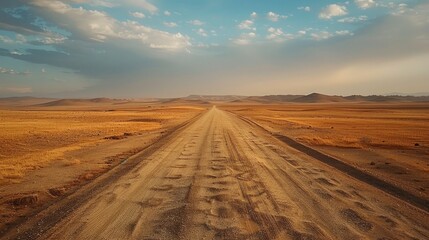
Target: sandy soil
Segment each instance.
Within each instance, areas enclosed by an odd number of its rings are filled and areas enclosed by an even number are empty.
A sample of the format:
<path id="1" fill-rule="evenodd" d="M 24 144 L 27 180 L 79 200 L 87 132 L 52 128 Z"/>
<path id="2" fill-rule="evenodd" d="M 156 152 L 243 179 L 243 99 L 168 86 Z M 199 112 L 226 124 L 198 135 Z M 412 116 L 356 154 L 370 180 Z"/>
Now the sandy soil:
<path id="1" fill-rule="evenodd" d="M 9 110 L 0 110 L 0 229 L 4 229 L 12 222 L 30 215 L 39 209 L 73 192 L 82 186 L 143 150 L 163 136 L 165 132 L 185 122 L 201 113 L 206 108 L 195 106 L 153 106 L 149 107 L 140 105 L 131 109 L 119 109 L 114 111 L 90 110 L 85 111 L 44 108 L 32 108 Z"/>
<path id="2" fill-rule="evenodd" d="M 429 238 L 429 216 L 427 212 L 389 195 L 384 191 L 348 175 L 290 147 L 267 132 L 233 114 L 220 110 L 215 107 L 194 121 L 163 138 L 125 163 L 98 178 L 69 197 L 48 208 L 7 232 L 2 238 L 43 239 L 425 239 Z"/>
<path id="3" fill-rule="evenodd" d="M 221 107 L 252 120 L 271 132 L 288 136 L 302 143 L 343 161 L 348 164 L 387 181 L 425 199 L 429 199 L 429 127 L 429 105 L 425 103 L 333 103 L 329 104 L 288 104 L 266 105 L 230 105 Z"/>

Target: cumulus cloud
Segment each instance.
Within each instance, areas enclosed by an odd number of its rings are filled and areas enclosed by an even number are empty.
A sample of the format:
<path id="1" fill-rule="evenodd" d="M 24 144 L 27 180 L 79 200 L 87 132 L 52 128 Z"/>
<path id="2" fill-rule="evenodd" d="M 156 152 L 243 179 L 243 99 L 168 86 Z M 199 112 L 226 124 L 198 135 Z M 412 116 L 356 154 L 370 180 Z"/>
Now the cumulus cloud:
<path id="1" fill-rule="evenodd" d="M 200 26 L 204 25 L 204 22 L 201 21 L 197 19 L 193 20 L 187 22 L 190 24 L 196 26 Z"/>
<path id="2" fill-rule="evenodd" d="M 138 8 L 143 9 L 153 14 L 154 13 L 158 11 L 158 8 L 147 0 L 123 0 L 119 1 L 115 0 L 61 0 L 62 2 L 67 3 L 85 3 L 94 6 L 98 6 L 110 8 L 121 6 L 129 6 Z M 34 1 L 39 1 L 37 0 L 31 0 Z M 56 1 L 58 0 L 54 0 L 52 1 Z"/>
<path id="3" fill-rule="evenodd" d="M 271 27 L 267 29 L 268 35 L 265 37 L 269 40 L 272 40 L 276 42 L 282 42 L 286 40 L 289 40 L 294 38 L 293 34 L 288 34 L 284 33 L 282 29 L 281 28 L 277 28 Z"/>
<path id="4" fill-rule="evenodd" d="M 357 6 L 362 9 L 365 9 L 370 8 L 376 5 L 376 4 L 374 0 L 356 0 L 354 1 Z"/>
<path id="5" fill-rule="evenodd" d="M 37 40 L 37 42 L 48 45 L 54 45 L 64 43 L 65 39 L 66 40 L 68 39 L 64 36 L 60 35 L 54 35 L 56 36 L 49 37 L 45 37 Z"/>
<path id="6" fill-rule="evenodd" d="M 331 4 L 323 8 L 319 14 L 319 18 L 324 19 L 331 19 L 332 17 L 336 17 L 346 15 L 348 14 L 347 8 L 344 6 L 339 5 L 335 4 Z"/>
<path id="7" fill-rule="evenodd" d="M 171 12 L 170 12 L 166 10 L 165 12 L 164 10 L 164 15 L 166 16 L 170 16 L 171 14 Z"/>
<path id="8" fill-rule="evenodd" d="M 352 33 L 348 30 L 340 30 L 335 32 L 337 34 L 335 35 L 344 36 L 350 35 L 350 36 L 354 34 Z"/>
<path id="9" fill-rule="evenodd" d="M 298 10 L 307 11 L 305 12 L 310 12 L 311 10 L 310 6 L 302 6 L 298 7 Z"/>
<path id="10" fill-rule="evenodd" d="M 146 0 L 125 0 L 121 1 L 122 4 L 126 4 L 132 6 L 138 7 L 146 10 L 150 12 L 151 13 L 156 13 L 158 10 L 158 8 L 154 5 L 148 1 Z"/>
<path id="11" fill-rule="evenodd" d="M 338 22 L 345 23 L 354 23 L 366 21 L 368 20 L 368 17 L 364 15 L 362 15 L 358 17 L 349 17 L 338 19 Z"/>
<path id="12" fill-rule="evenodd" d="M 270 11 L 270 12 L 267 13 L 267 18 L 271 21 L 276 22 L 280 19 L 284 19 L 288 17 L 287 16 L 281 15 Z"/>
<path id="13" fill-rule="evenodd" d="M 28 72 L 23 72 L 17 71 L 13 69 L 9 68 L 0 67 L 0 74 L 16 75 L 27 75 L 31 73 Z"/>
<path id="14" fill-rule="evenodd" d="M 199 28 L 197 31 L 197 32 L 200 36 L 207 37 L 208 35 L 206 31 L 202 28 Z"/>
<path id="15" fill-rule="evenodd" d="M 321 31 L 319 32 L 311 33 L 311 37 L 315 40 L 325 40 L 330 38 L 334 35 L 333 34 L 327 31 Z"/>
<path id="16" fill-rule="evenodd" d="M 250 14 L 251 18 L 257 18 L 257 16 L 258 16 L 256 12 L 253 12 Z"/>
<path id="17" fill-rule="evenodd" d="M 138 18 L 145 18 L 145 14 L 141 12 L 132 12 L 130 13 L 133 17 Z"/>
<path id="18" fill-rule="evenodd" d="M 168 27 L 176 27 L 179 25 L 177 23 L 173 22 L 164 22 L 163 24 Z"/>
<path id="19" fill-rule="evenodd" d="M 252 32 L 248 33 L 244 33 L 240 35 L 241 36 L 233 40 L 233 43 L 237 45 L 249 45 L 256 36 L 256 33 Z"/>
<path id="20" fill-rule="evenodd" d="M 46 20 L 52 22 L 71 33 L 71 38 L 87 41 L 90 40 L 101 42 L 109 40 L 138 40 L 147 46 L 153 48 L 171 50 L 177 50 L 184 49 L 190 45 L 189 38 L 179 33 L 173 34 L 148 27 L 140 24 L 134 21 L 126 21 L 122 22 L 110 16 L 105 12 L 94 10 L 88 10 L 81 7 L 77 8 L 59 1 L 41 0 L 34 0 L 30 3 L 36 7 L 38 12 L 43 14 Z"/>
<path id="21" fill-rule="evenodd" d="M 310 34 L 310 35 L 314 40 L 319 41 L 329 39 L 336 36 L 350 36 L 354 35 L 353 33 L 348 30 L 338 30 L 333 32 L 325 31 L 316 31 Z"/>
<path id="22" fill-rule="evenodd" d="M 244 29 L 248 29 L 249 30 L 253 28 L 254 21 L 250 20 L 246 20 L 242 21 L 242 22 L 238 24 L 238 28 L 244 30 Z"/>
<path id="23" fill-rule="evenodd" d="M 0 35 L 0 41 L 2 41 L 4 43 L 15 43 L 13 42 L 15 41 L 10 38 L 9 37 Z"/>

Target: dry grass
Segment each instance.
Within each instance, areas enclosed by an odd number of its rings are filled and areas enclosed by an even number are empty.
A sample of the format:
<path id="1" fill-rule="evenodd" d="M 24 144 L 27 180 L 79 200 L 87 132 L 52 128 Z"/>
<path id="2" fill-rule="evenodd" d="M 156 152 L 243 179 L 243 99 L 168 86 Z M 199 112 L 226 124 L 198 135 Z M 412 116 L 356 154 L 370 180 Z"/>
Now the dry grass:
<path id="1" fill-rule="evenodd" d="M 390 149 L 392 148 L 411 149 L 415 148 L 417 143 L 420 147 L 424 146 L 429 147 L 429 106 L 426 104 L 403 104 L 398 103 L 394 104 L 303 104 L 273 105 L 239 106 L 225 106 L 223 107 L 243 115 L 248 116 L 264 124 L 272 127 L 280 131 L 287 131 L 287 134 L 294 137 L 298 140 L 311 145 L 356 148 L 369 148 L 373 147 Z"/>
<path id="2" fill-rule="evenodd" d="M 38 110 L 26 111 L 0 110 L 0 182 L 15 182 L 24 176 L 27 171 L 37 169 L 57 160 L 62 160 L 64 153 L 84 147 L 94 145 L 102 141 L 107 141 L 106 137 L 119 135 L 127 137 L 136 134 L 140 134 L 168 127 L 190 118 L 202 110 L 202 108 L 173 106 L 167 107 L 162 107 L 139 110 L 97 111 L 82 111 Z M 79 164 L 80 160 L 76 159 L 65 163 L 67 165 Z"/>

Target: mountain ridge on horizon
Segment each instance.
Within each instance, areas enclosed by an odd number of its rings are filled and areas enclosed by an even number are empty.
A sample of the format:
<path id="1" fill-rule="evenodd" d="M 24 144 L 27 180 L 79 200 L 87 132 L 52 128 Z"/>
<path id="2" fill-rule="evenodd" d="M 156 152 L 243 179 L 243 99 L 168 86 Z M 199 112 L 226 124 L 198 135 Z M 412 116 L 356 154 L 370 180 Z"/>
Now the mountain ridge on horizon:
<path id="1" fill-rule="evenodd" d="M 187 103 L 194 104 L 209 104 L 213 102 L 240 103 L 256 103 L 260 104 L 279 103 L 331 103 L 364 102 L 429 102 L 429 95 L 425 96 L 412 96 L 390 95 L 351 95 L 347 96 L 335 95 L 327 95 L 319 93 L 311 93 L 307 95 L 295 95 L 291 94 L 279 95 L 248 96 L 234 95 L 200 95 L 192 94 L 185 97 L 171 98 L 109 98 L 105 97 L 91 98 L 49 98 L 25 96 L 21 97 L 12 97 L 0 98 L 0 105 L 5 106 L 37 106 L 41 107 L 58 106 L 74 106 L 94 104 L 112 104 L 138 102 L 156 102 L 170 104 L 183 104 Z"/>

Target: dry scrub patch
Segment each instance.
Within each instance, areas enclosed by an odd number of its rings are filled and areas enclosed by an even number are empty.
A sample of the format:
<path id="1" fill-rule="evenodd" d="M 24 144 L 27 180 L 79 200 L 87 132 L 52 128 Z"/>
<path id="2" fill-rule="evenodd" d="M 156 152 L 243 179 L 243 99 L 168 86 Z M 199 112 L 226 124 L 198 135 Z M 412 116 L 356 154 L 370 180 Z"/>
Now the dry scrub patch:
<path id="1" fill-rule="evenodd" d="M 122 139 L 135 134 L 141 134 L 166 128 L 190 118 L 200 112 L 203 108 L 193 107 L 161 107 L 141 110 L 95 111 L 40 111 L 26 111 L 0 110 L 0 183 L 16 182 L 24 176 L 27 171 L 37 169 L 46 165 L 53 161 L 62 161 L 64 153 L 86 147 L 93 146 L 101 142 L 117 138 Z M 66 160 L 64 164 L 69 165 L 77 164 L 77 160 Z"/>
<path id="2" fill-rule="evenodd" d="M 429 197 L 429 105 L 425 103 L 339 103 L 331 104 L 292 104 L 262 105 L 231 104 L 222 106 L 222 108 L 251 119 L 270 131 L 289 136 L 300 142 L 336 157 L 354 166 L 362 169 L 424 197 Z"/>

